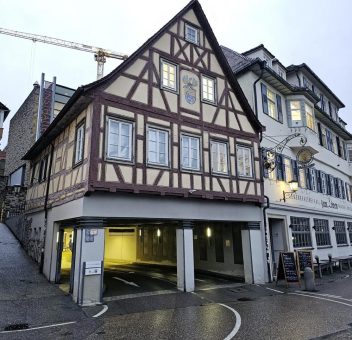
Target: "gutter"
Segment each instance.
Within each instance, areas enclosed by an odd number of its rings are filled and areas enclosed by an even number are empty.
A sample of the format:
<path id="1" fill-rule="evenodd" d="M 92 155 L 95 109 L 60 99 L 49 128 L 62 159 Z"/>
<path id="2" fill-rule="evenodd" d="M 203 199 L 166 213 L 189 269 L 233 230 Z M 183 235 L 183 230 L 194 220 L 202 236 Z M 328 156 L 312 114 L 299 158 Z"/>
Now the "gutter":
<path id="1" fill-rule="evenodd" d="M 41 251 L 40 267 L 39 268 L 40 273 L 43 273 L 44 259 L 45 248 L 46 238 L 47 221 L 48 209 L 48 203 L 49 193 L 51 178 L 51 172 L 53 160 L 54 149 L 54 145 L 55 144 L 51 143 L 50 160 L 48 172 L 48 176 L 47 181 L 45 198 L 44 205 L 44 226 L 43 245 Z"/>
<path id="2" fill-rule="evenodd" d="M 255 114 L 257 118 L 258 116 L 258 103 L 257 96 L 256 85 L 259 80 L 263 78 L 262 77 L 264 72 L 264 66 L 262 61 L 260 64 L 261 71 L 260 75 L 257 79 L 253 84 L 254 97 L 255 105 Z"/>
<path id="3" fill-rule="evenodd" d="M 272 282 L 271 277 L 270 264 L 269 260 L 270 256 L 269 255 L 268 236 L 267 223 L 267 218 L 266 211 L 269 207 L 270 209 L 270 200 L 268 196 L 264 195 L 264 197 L 266 200 L 267 201 L 266 205 L 263 209 L 264 230 L 265 240 L 266 251 L 267 269 L 267 270 L 269 282 Z"/>

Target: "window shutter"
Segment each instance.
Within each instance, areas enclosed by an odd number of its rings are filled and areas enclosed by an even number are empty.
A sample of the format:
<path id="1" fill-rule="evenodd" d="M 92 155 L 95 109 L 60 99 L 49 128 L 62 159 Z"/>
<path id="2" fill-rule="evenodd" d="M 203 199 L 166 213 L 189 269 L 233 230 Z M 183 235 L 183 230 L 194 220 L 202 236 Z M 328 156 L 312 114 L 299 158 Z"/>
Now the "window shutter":
<path id="1" fill-rule="evenodd" d="M 298 170 L 297 161 L 292 159 L 291 158 L 292 174 L 292 180 L 294 181 L 298 181 Z"/>
<path id="2" fill-rule="evenodd" d="M 305 168 L 306 178 L 306 185 L 307 189 L 311 190 L 312 189 L 311 184 L 311 177 L 310 170 L 309 168 Z"/>
<path id="3" fill-rule="evenodd" d="M 278 114 L 278 121 L 282 123 L 283 121 L 282 104 L 281 100 L 281 96 L 277 94 L 276 95 L 277 110 Z"/>
<path id="4" fill-rule="evenodd" d="M 338 180 L 337 178 L 334 178 L 335 193 L 335 197 L 340 197 L 339 191 Z"/>
<path id="5" fill-rule="evenodd" d="M 321 127 L 321 125 L 318 121 L 317 125 L 318 129 L 319 141 L 320 145 L 323 145 L 323 139 Z"/>
<path id="6" fill-rule="evenodd" d="M 290 105 L 290 101 L 286 101 L 286 105 L 287 119 L 287 123 L 289 127 L 292 127 L 292 117 Z"/>
<path id="7" fill-rule="evenodd" d="M 350 200 L 349 193 L 350 195 L 348 188 L 349 190 L 348 185 L 345 181 L 344 185 L 345 183 L 345 192 L 346 198 L 349 202 Z M 352 240 L 351 241 L 352 243 Z"/>
<path id="8" fill-rule="evenodd" d="M 277 180 L 283 181 L 282 180 L 284 179 L 283 172 L 283 159 L 282 155 L 278 155 L 280 154 L 276 155 L 276 164 L 277 176 Z"/>
<path id="9" fill-rule="evenodd" d="M 337 146 L 338 156 L 341 157 L 342 157 L 340 145 L 340 140 L 338 136 L 336 136 L 336 140 Z"/>
<path id="10" fill-rule="evenodd" d="M 321 177 L 321 171 L 317 170 L 316 172 L 317 184 L 317 192 L 321 192 L 320 193 L 322 192 Z"/>
<path id="11" fill-rule="evenodd" d="M 268 105 L 267 92 L 267 88 L 265 84 L 261 83 L 262 100 L 263 112 L 266 114 L 268 114 Z"/>
<path id="12" fill-rule="evenodd" d="M 267 150 L 264 148 L 262 148 L 262 162 L 263 172 L 263 176 L 267 178 L 268 176 L 269 178 L 269 173 L 267 168 L 265 166 L 265 162 L 267 158 Z"/>

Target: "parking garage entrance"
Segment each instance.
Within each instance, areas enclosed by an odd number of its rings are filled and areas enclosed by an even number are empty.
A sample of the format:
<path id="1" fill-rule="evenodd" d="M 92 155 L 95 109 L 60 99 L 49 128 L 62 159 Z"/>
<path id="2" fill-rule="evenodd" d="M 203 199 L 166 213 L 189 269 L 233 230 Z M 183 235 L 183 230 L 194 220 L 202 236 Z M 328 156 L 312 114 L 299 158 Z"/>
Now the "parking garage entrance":
<path id="1" fill-rule="evenodd" d="M 177 269 L 177 233 L 180 227 L 180 222 L 168 222 L 129 223 L 119 224 L 112 224 L 105 228 L 104 275 L 104 298 L 120 295 L 166 290 L 175 290 L 178 284 Z M 193 225 L 193 256 L 196 289 L 209 288 L 221 284 L 232 284 L 243 280 L 244 275 L 243 270 L 242 244 L 241 231 L 242 225 L 237 223 L 204 223 L 200 222 Z"/>

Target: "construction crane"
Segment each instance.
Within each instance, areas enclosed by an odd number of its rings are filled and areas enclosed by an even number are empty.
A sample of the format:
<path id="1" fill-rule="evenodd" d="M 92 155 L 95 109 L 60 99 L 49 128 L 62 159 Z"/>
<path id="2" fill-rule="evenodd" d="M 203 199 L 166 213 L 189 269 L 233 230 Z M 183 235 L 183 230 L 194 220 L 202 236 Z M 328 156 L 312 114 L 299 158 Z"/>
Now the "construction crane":
<path id="1" fill-rule="evenodd" d="M 20 38 L 31 40 L 34 42 L 40 42 L 58 46 L 82 51 L 92 53 L 94 53 L 95 60 L 97 63 L 97 79 L 103 78 L 104 68 L 104 63 L 106 62 L 106 58 L 112 58 L 122 60 L 128 59 L 128 55 L 101 48 L 79 43 L 64 40 L 41 35 L 34 34 L 11 30 L 10 29 L 0 28 L 0 34 L 4 34 Z"/>

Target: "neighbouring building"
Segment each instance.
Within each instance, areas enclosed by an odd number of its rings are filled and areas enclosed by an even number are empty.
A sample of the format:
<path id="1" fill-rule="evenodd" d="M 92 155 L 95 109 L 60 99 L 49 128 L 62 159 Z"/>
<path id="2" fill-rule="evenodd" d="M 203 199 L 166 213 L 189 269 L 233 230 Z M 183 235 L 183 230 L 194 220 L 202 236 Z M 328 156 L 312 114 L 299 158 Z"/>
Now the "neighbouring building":
<path id="1" fill-rule="evenodd" d="M 2 139 L 3 131 L 3 124 L 7 117 L 10 111 L 5 105 L 0 102 L 0 140 Z"/>
<path id="2" fill-rule="evenodd" d="M 270 205 L 266 212 L 265 224 L 266 228 L 267 257 L 270 268 L 270 277 L 275 275 L 280 252 L 302 249 L 312 250 L 314 254 L 325 260 L 330 253 L 333 257 L 350 255 L 352 250 L 352 229 L 351 158 L 352 136 L 346 129 L 346 124 L 339 116 L 338 111 L 345 106 L 326 84 L 306 64 L 285 66 L 269 51 L 262 45 L 240 54 L 225 47 L 221 47 L 245 94 L 262 125 L 266 128 L 261 141 L 264 168 L 263 173 L 265 180 L 265 195 L 269 197 Z M 287 137 L 287 143 L 281 143 Z"/>
<path id="3" fill-rule="evenodd" d="M 43 132 L 47 129 L 51 122 L 68 100 L 75 90 L 56 84 L 56 78 L 51 82 L 45 81 L 43 73 L 40 84 L 36 82 L 33 86 L 32 90 L 10 121 L 8 141 L 6 148 L 6 158 L 4 175 L 8 178 L 4 196 L 3 216 L 7 224 L 32 256 L 37 260 L 40 255 L 40 250 L 38 246 L 33 247 L 28 243 L 31 243 L 26 232 L 24 214 L 26 195 L 27 190 L 30 180 L 30 165 L 28 161 L 24 161 L 22 158 Z"/>
<path id="4" fill-rule="evenodd" d="M 262 127 L 252 110 L 222 52 L 198 1 L 192 1 L 115 70 L 100 80 L 78 88 L 53 122 L 26 154 L 24 158 L 31 164 L 26 210 L 32 238 L 42 239 L 44 249 L 44 273 L 51 282 L 58 282 L 63 275 L 70 275 L 70 287 L 74 300 L 81 304 L 101 302 L 104 270 L 110 265 L 127 261 L 149 264 L 169 265 L 177 267 L 178 288 L 187 291 L 194 290 L 194 270 L 199 270 L 227 274 L 250 283 L 263 283 L 266 278 L 264 236 L 262 224 L 263 185 L 259 149 L 259 137 Z"/>

